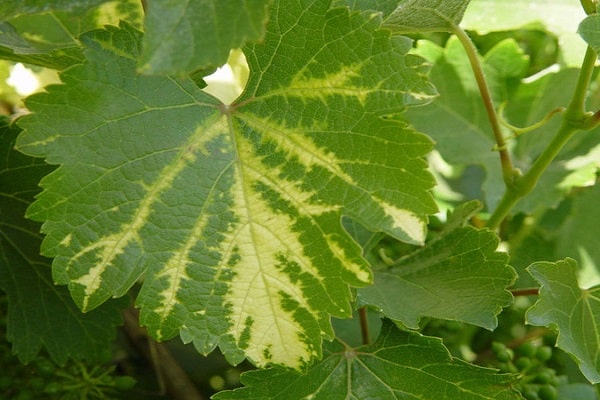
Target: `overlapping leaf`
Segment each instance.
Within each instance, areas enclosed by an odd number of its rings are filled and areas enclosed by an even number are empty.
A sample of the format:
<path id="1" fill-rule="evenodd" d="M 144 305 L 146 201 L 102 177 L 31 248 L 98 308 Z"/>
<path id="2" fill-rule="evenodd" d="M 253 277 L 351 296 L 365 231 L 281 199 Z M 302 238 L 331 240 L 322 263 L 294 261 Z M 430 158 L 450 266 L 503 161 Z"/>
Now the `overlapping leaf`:
<path id="1" fill-rule="evenodd" d="M 145 23 L 145 33 L 143 49 L 140 61 L 140 70 L 148 74 L 183 74 L 224 64 L 227 59 L 230 49 L 240 47 L 248 41 L 257 41 L 263 36 L 266 22 L 268 18 L 268 6 L 271 0 L 232 0 L 228 1 L 214 0 L 159 0 L 149 2 Z"/>
<path id="2" fill-rule="evenodd" d="M 256 400 L 278 400 L 312 399 L 319 400 L 356 399 L 399 399 L 474 400 L 495 399 L 499 400 L 520 399 L 518 392 L 511 387 L 514 378 L 509 375 L 500 375 L 493 370 L 477 367 L 452 358 L 439 339 L 419 335 L 398 330 L 392 323 L 385 320 L 379 338 L 373 345 L 354 348 L 335 342 L 328 346 L 327 356 L 304 375 L 281 369 L 272 369 L 248 372 L 242 375 L 243 388 L 227 392 L 221 392 L 212 398 L 219 400 L 249 399 Z"/>
<path id="3" fill-rule="evenodd" d="M 495 233 L 486 229 L 480 230 L 467 226 L 461 221 L 460 225 L 450 228 L 418 251 L 399 260 L 393 267 L 375 272 L 375 285 L 359 289 L 358 298 L 361 303 L 374 306 L 383 312 L 387 317 L 400 322 L 408 328 L 417 329 L 419 325 L 419 319 L 424 316 L 467 322 L 493 330 L 497 325 L 497 315 L 503 307 L 511 303 L 512 297 L 506 289 L 514 282 L 515 274 L 511 267 L 507 266 L 508 255 L 496 251 L 499 241 Z M 458 215 L 463 214 L 462 209 L 457 209 Z M 468 203 L 465 207 L 469 208 L 472 204 Z"/>
<path id="4" fill-rule="evenodd" d="M 49 87 L 46 93 L 31 97 L 26 104 L 34 112 L 20 121 L 25 130 L 18 143 L 19 149 L 61 166 L 41 182 L 45 190 L 29 210 L 29 217 L 45 221 L 43 253 L 54 258 L 53 273 L 58 283 L 68 284 L 75 301 L 85 310 L 93 309 L 112 296 L 121 296 L 143 275 L 144 282 L 137 304 L 142 308 L 141 321 L 158 340 L 180 333 L 185 341 L 191 341 L 203 353 L 220 346 L 231 362 L 239 362 L 245 355 L 261 366 L 270 362 L 300 368 L 320 356 L 321 336 L 332 334 L 329 315 L 346 316 L 351 313 L 349 285 L 360 286 L 371 281 L 371 274 L 357 246 L 342 229 L 339 216 L 347 214 L 374 230 L 380 230 L 411 243 L 424 242 L 426 215 L 436 209 L 428 192 L 433 183 L 422 157 L 432 147 L 429 139 L 411 130 L 397 120 L 380 117 L 401 111 L 405 105 L 423 103 L 433 94 L 430 84 L 422 77 L 420 59 L 406 55 L 411 43 L 376 30 L 380 22 L 376 15 L 351 13 L 346 9 L 329 9 L 325 1 L 274 4 L 264 42 L 246 49 L 251 72 L 246 93 L 229 107 L 198 89 L 192 80 L 136 75 L 140 34 L 128 27 L 110 28 L 84 36 L 87 61 L 83 66 L 72 68 L 61 75 L 64 85 Z"/>
<path id="5" fill-rule="evenodd" d="M 429 75 L 441 96 L 429 105 L 409 110 L 407 116 L 419 131 L 425 132 L 436 140 L 438 150 L 448 163 L 460 165 L 481 165 L 486 171 L 486 179 L 483 186 L 486 197 L 487 206 L 492 209 L 502 196 L 504 184 L 501 174 L 499 156 L 493 149 L 495 143 L 489 122 L 468 60 L 463 49 L 458 40 L 451 39 L 444 50 L 437 48 L 431 49 L 427 48 L 421 51 L 434 64 Z M 490 75 L 489 85 L 493 88 L 501 89 L 505 84 L 507 78 L 513 79 L 517 76 L 503 76 L 499 71 Z M 510 62 L 521 64 L 523 55 L 514 51 Z M 506 90 L 499 90 L 494 93 L 496 101 L 503 101 L 502 95 Z M 484 63 L 485 70 L 494 70 L 494 63 L 488 66 Z M 427 42 L 422 43 L 427 47 Z"/>
<path id="6" fill-rule="evenodd" d="M 57 287 L 52 283 L 49 260 L 39 255 L 41 240 L 38 223 L 26 220 L 24 216 L 26 208 L 31 202 L 35 193 L 39 191 L 38 180 L 53 168 L 43 162 L 20 154 L 12 149 L 18 130 L 7 126 L 7 121 L 4 117 L 0 122 L 0 217 L 0 287 L 8 294 L 8 338 L 13 344 L 13 350 L 22 362 L 32 361 L 43 346 L 56 362 L 62 364 L 69 358 L 97 359 L 104 355 L 115 335 L 115 327 L 120 321 L 120 311 L 118 303 L 110 302 L 87 314 L 82 314 L 73 302 L 65 287 Z"/>
<path id="7" fill-rule="evenodd" d="M 17 16 L 24 15 L 34 14 L 51 11 L 79 11 L 91 8 L 107 0 L 79 0 L 75 1 L 71 0 L 12 0 L 0 2 L 0 20 L 6 20 Z"/>
<path id="8" fill-rule="evenodd" d="M 31 7 L 25 7 L 27 12 L 0 23 L 0 58 L 61 70 L 84 60 L 78 36 L 84 32 L 101 27 L 107 24 L 116 24 L 121 20 L 126 20 L 133 25 L 141 25 L 142 16 L 141 3 L 136 0 L 114 0 L 105 2 L 97 7 L 92 7 L 96 2 L 84 2 L 75 7 L 72 1 L 62 3 L 71 3 L 72 9 L 56 1 L 39 3 L 31 2 Z"/>
<path id="9" fill-rule="evenodd" d="M 393 31 L 399 33 L 404 33 L 425 32 L 429 31 L 438 32 L 443 31 L 452 32 L 462 19 L 470 0 L 404 0 L 399 2 L 398 6 L 386 19 L 384 25 Z"/>
<path id="10" fill-rule="evenodd" d="M 526 312 L 526 320 L 528 324 L 550 327 L 558 331 L 557 346 L 571 354 L 588 380 L 593 383 L 600 383 L 600 360 L 599 356 L 600 342 L 599 328 L 600 314 L 600 287 L 596 287 L 585 290 L 579 288 L 577 280 L 577 263 L 572 259 L 568 258 L 557 262 L 537 262 L 528 267 L 528 271 L 541 284 L 539 300 Z"/>

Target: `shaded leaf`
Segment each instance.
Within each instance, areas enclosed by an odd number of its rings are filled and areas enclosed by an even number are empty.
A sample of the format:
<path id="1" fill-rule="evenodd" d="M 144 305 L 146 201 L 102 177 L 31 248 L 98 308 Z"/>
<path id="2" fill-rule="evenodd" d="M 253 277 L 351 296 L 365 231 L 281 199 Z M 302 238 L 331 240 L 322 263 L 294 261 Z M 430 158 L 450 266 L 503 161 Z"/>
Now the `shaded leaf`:
<path id="1" fill-rule="evenodd" d="M 600 185 L 596 184 L 595 186 L 579 191 L 572 201 L 572 211 L 558 231 L 557 246 L 556 253 L 563 257 L 570 257 L 577 260 L 580 268 L 579 275 L 579 279 L 581 286 L 586 287 L 599 284 L 600 254 L 596 233 L 600 224 L 600 213 L 598 207 L 598 202 L 600 198 Z M 596 162 L 600 163 L 600 157 L 596 156 Z"/>
<path id="2" fill-rule="evenodd" d="M 575 260 L 568 258 L 555 262 L 537 262 L 526 268 L 541 285 L 539 299 L 526 313 L 526 323 L 533 325 L 550 327 L 558 332 L 557 346 L 572 355 L 587 379 L 594 384 L 600 382 L 600 360 L 598 356 L 600 341 L 598 321 L 600 321 L 600 286 L 585 290 L 579 288 L 577 280 L 577 264 Z"/>
<path id="3" fill-rule="evenodd" d="M 401 0 L 397 8 L 385 19 L 384 26 L 397 33 L 432 32 L 438 32 L 442 31 L 453 32 L 462 19 L 470 0 Z"/>
<path id="4" fill-rule="evenodd" d="M 239 47 L 250 41 L 257 41 L 263 37 L 266 22 L 268 18 L 268 6 L 272 0 L 232 0 L 228 1 L 214 0 L 155 0 L 148 3 L 145 25 L 145 33 L 143 51 L 140 58 L 140 70 L 147 74 L 175 74 L 182 75 L 199 70 L 221 65 L 225 63 L 231 49 Z"/>
<path id="5" fill-rule="evenodd" d="M 521 399 L 520 395 L 511 386 L 515 379 L 509 375 L 500 375 L 494 370 L 478 367 L 452 358 L 439 339 L 398 330 L 389 320 L 385 320 L 378 341 L 372 345 L 353 348 L 336 341 L 329 345 L 324 359 L 303 375 L 287 370 L 277 368 L 247 372 L 242 375 L 241 380 L 245 387 L 232 391 L 223 391 L 212 397 L 217 400 L 250 399 L 254 400 L 279 399 L 285 400 L 306 399 L 324 400 L 351 399 L 427 399 L 446 400 Z"/>
<path id="6" fill-rule="evenodd" d="M 349 286 L 365 286 L 373 278 L 357 244 L 342 230 L 341 215 L 348 215 L 372 230 L 380 230 L 409 243 L 423 243 L 427 216 L 436 209 L 428 190 L 434 185 L 423 157 L 431 148 L 431 141 L 398 120 L 381 117 L 428 100 L 433 93 L 418 58 L 406 55 L 411 43 L 378 30 L 380 20 L 371 14 L 349 13 L 347 9 L 330 10 L 323 1 L 306 1 L 299 5 L 274 6 L 264 42 L 245 49 L 251 71 L 246 91 L 239 100 L 228 107 L 199 89 L 192 80 L 135 74 L 141 34 L 129 27 L 109 28 L 85 36 L 87 62 L 60 75 L 65 84 L 29 98 L 26 105 L 34 112 L 19 121 L 26 130 L 19 138 L 18 148 L 61 166 L 41 182 L 45 190 L 28 210 L 29 217 L 45 221 L 43 253 L 54 258 L 53 271 L 56 281 L 68 285 L 75 300 L 85 310 L 93 309 L 109 298 L 123 295 L 143 274 L 144 280 L 137 302 L 141 309 L 141 320 L 153 336 L 163 341 L 178 334 L 205 354 L 219 345 L 231 362 L 240 362 L 245 355 L 259 365 L 274 363 L 299 369 L 320 356 L 322 336 L 332 336 L 330 315 L 345 317 L 351 314 Z"/>
<path id="7" fill-rule="evenodd" d="M 115 326 L 120 323 L 120 304 L 112 301 L 87 314 L 82 314 L 73 302 L 65 287 L 57 287 L 53 284 L 50 271 L 50 260 L 39 255 L 40 237 L 39 224 L 25 219 L 25 210 L 39 190 L 37 185 L 40 178 L 53 169 L 43 162 L 20 154 L 12 149 L 18 130 L 9 126 L 4 118 L 0 122 L 0 216 L 0 286 L 8 295 L 7 337 L 13 343 L 13 350 L 22 362 L 26 363 L 34 359 L 43 347 L 58 364 L 64 364 L 69 358 L 82 359 L 98 359 L 105 356 L 116 333 Z"/>
<path id="8" fill-rule="evenodd" d="M 419 319 L 424 316 L 466 322 L 490 329 L 497 327 L 497 315 L 503 307 L 512 303 L 512 295 L 505 289 L 512 284 L 515 278 L 515 272 L 507 264 L 509 255 L 496 251 L 499 241 L 495 233 L 485 229 L 479 230 L 469 226 L 457 227 L 445 231 L 421 249 L 400 259 L 391 268 L 376 271 L 374 285 L 358 289 L 358 299 L 361 304 L 375 306 L 387 317 L 400 322 L 408 328 L 415 329 L 419 328 Z M 473 203 L 467 203 L 463 212 L 459 207 L 456 214 L 469 216 Z"/>

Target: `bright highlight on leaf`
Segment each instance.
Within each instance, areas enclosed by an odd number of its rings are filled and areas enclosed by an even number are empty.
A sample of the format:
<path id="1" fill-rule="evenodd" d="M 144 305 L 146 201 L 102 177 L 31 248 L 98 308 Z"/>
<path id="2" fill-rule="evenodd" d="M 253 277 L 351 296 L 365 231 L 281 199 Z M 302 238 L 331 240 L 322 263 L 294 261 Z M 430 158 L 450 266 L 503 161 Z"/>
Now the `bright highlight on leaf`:
<path id="1" fill-rule="evenodd" d="M 376 344 L 352 348 L 340 342 L 329 343 L 324 359 L 304 375 L 278 368 L 248 372 L 242 375 L 241 381 L 246 387 L 228 392 L 224 391 L 212 397 L 217 400 L 258 399 L 286 400 L 291 399 L 324 399 L 331 400 L 376 398 L 381 399 L 497 400 L 521 399 L 519 393 L 510 387 L 515 378 L 509 375 L 502 375 L 493 370 L 474 366 L 452 358 L 439 339 L 419 335 L 398 330 L 390 321 L 385 320 Z"/>
<path id="2" fill-rule="evenodd" d="M 594 384 L 600 382 L 600 337 L 599 333 L 600 309 L 600 287 L 596 287 L 585 290 L 579 288 L 577 280 L 577 262 L 569 258 L 556 262 L 537 262 L 526 268 L 541 285 L 539 300 L 528 311 L 526 315 L 527 324 L 550 327 L 558 332 L 557 346 L 572 355 L 587 379 Z"/>
<path id="3" fill-rule="evenodd" d="M 263 42 L 246 48 L 251 73 L 244 95 L 228 107 L 199 89 L 191 79 L 137 75 L 135 62 L 140 53 L 141 34 L 128 26 L 95 31 L 84 36 L 86 62 L 61 74 L 64 85 L 47 87 L 47 92 L 28 98 L 27 105 L 34 113 L 19 122 L 26 129 L 17 143 L 21 150 L 60 166 L 42 181 L 44 191 L 27 211 L 30 217 L 44 222 L 43 253 L 54 258 L 53 277 L 57 283 L 67 284 L 79 307 L 90 311 L 112 297 L 122 296 L 138 281 L 143 283 L 136 303 L 141 309 L 141 322 L 161 341 L 179 334 L 204 354 L 219 346 L 233 364 L 247 357 L 258 365 L 277 364 L 302 369 L 321 356 L 321 338 L 333 336 L 329 315 L 344 317 L 351 314 L 349 286 L 364 286 L 373 280 L 359 246 L 342 230 L 341 215 L 348 215 L 369 227 L 416 245 L 424 242 L 427 216 L 437 210 L 428 192 L 434 183 L 423 158 L 433 143 L 398 119 L 382 117 L 399 114 L 407 105 L 423 103 L 435 93 L 423 76 L 421 59 L 406 55 L 411 43 L 378 30 L 380 19 L 371 13 L 351 13 L 346 9 L 329 9 L 325 1 L 282 2 L 273 6 Z"/>

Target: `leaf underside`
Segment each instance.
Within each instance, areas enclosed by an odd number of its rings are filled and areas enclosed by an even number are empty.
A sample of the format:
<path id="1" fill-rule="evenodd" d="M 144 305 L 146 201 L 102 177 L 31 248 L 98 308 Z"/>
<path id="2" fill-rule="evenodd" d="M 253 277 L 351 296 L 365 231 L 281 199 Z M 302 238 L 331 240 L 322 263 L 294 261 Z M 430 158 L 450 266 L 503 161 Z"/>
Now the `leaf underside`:
<path id="1" fill-rule="evenodd" d="M 398 114 L 407 106 L 428 101 L 435 92 L 423 76 L 422 60 L 406 55 L 411 42 L 378 30 L 380 19 L 375 15 L 331 9 L 322 0 L 274 4 L 262 43 L 245 48 L 250 68 L 249 82 L 243 95 L 229 107 L 199 89 L 192 80 L 136 74 L 141 34 L 128 26 L 110 27 L 84 35 L 86 62 L 62 73 L 63 85 L 49 86 L 47 92 L 30 97 L 26 105 L 34 113 L 19 120 L 25 130 L 18 140 L 18 149 L 60 166 L 40 182 L 44 190 L 28 211 L 28 217 L 44 222 L 42 252 L 53 259 L 53 279 L 66 285 L 82 310 L 92 310 L 110 298 L 124 295 L 138 280 L 143 284 L 136 303 L 141 309 L 141 321 L 155 338 L 164 340 L 178 334 L 204 354 L 219 346 L 233 364 L 247 357 L 259 365 L 272 363 L 300 369 L 320 356 L 322 336 L 333 336 L 329 316 L 350 316 L 350 286 L 363 286 L 373 279 L 359 247 L 341 227 L 341 215 L 348 215 L 373 230 L 380 230 L 415 245 L 424 241 L 427 216 L 437 210 L 429 193 L 434 182 L 422 157 L 431 149 L 431 141 L 398 119 L 381 117 Z"/>

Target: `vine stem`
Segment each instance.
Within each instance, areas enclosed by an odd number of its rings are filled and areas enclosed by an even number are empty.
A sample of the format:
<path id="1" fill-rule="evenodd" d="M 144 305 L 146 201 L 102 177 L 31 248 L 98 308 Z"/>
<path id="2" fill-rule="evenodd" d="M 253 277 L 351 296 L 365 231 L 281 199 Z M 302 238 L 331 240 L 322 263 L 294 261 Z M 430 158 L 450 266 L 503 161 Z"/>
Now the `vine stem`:
<path id="1" fill-rule="evenodd" d="M 503 136 L 499 118 L 496 111 L 493 101 L 478 55 L 477 50 L 467 33 L 459 26 L 455 24 L 454 29 L 454 33 L 461 43 L 467 55 L 489 120 L 500 156 L 501 163 L 504 182 L 508 186 L 512 185 L 515 177 L 515 170 Z"/>
<path id="2" fill-rule="evenodd" d="M 515 289 L 511 290 L 512 295 L 516 297 L 519 296 L 530 296 L 539 295 L 539 288 L 536 287 L 534 288 Z"/>
<path id="3" fill-rule="evenodd" d="M 584 58 L 579 76 L 572 99 L 564 114 L 561 126 L 552 140 L 539 156 L 526 174 L 516 178 L 512 185 L 508 185 L 503 197 L 488 221 L 487 228 L 496 229 L 518 201 L 530 192 L 534 188 L 542 174 L 547 168 L 570 138 L 579 130 L 591 129 L 600 122 L 600 116 L 596 114 L 591 115 L 585 112 L 585 100 L 597 57 L 597 53 L 589 46 Z"/>
<path id="4" fill-rule="evenodd" d="M 366 345 L 370 344 L 370 336 L 367 315 L 367 311 L 366 307 L 362 306 L 364 307 L 359 308 L 359 315 L 361 331 L 362 338 L 362 342 L 365 346 Z"/>

